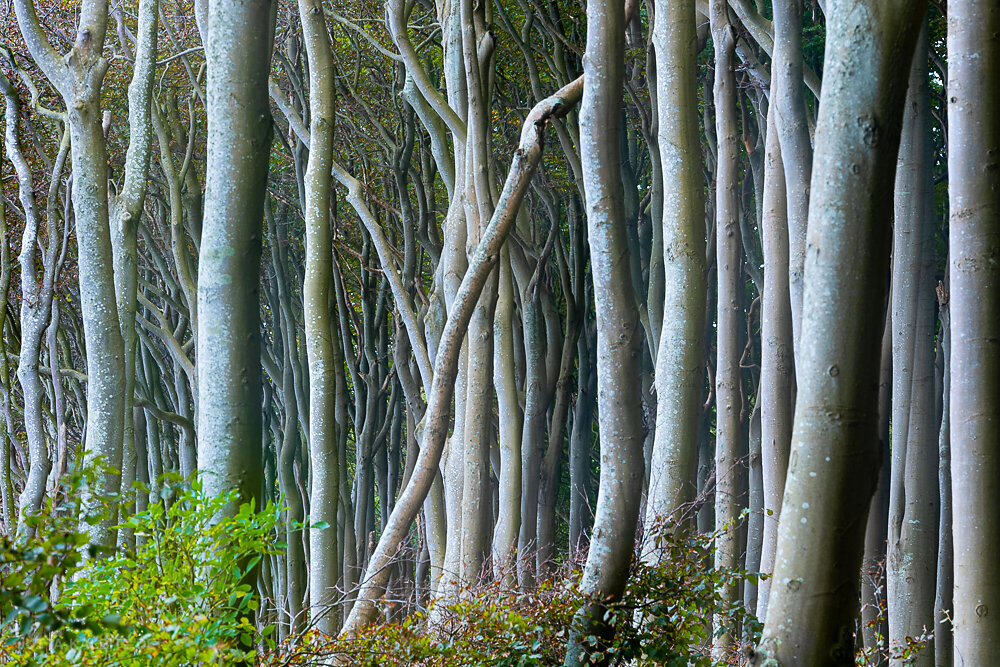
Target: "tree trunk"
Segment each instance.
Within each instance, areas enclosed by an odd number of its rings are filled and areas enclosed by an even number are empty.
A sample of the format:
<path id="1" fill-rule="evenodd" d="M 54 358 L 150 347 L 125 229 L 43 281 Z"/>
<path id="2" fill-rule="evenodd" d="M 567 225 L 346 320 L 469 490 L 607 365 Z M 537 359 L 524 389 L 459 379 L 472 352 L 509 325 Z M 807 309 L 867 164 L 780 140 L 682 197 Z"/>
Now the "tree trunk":
<path id="1" fill-rule="evenodd" d="M 885 329 L 883 333 L 878 400 L 879 408 L 879 425 L 880 463 L 877 482 L 867 520 L 862 570 L 861 613 L 863 644 L 867 656 L 874 661 L 874 667 L 885 667 L 886 662 L 889 632 L 885 606 L 886 600 L 885 572 L 886 568 L 890 473 L 890 420 L 893 371 L 891 307 L 887 311 Z"/>
<path id="2" fill-rule="evenodd" d="M 510 588 L 517 583 L 515 556 L 521 519 L 520 508 L 522 480 L 521 457 L 522 416 L 517 396 L 514 363 L 513 319 L 514 315 L 514 284 L 508 247 L 506 243 L 501 251 L 499 271 L 498 299 L 494 315 L 494 384 L 497 396 L 499 415 L 499 443 L 500 455 L 498 520 L 494 529 L 493 552 L 494 577 Z"/>
<path id="3" fill-rule="evenodd" d="M 337 555 L 337 514 L 339 491 L 339 469 L 336 412 L 336 359 L 333 340 L 334 326 L 329 291 L 332 284 L 332 235 L 330 215 L 332 155 L 335 123 L 334 72 L 329 35 L 321 7 L 317 0 L 299 0 L 299 7 L 309 71 L 310 132 L 309 157 L 305 176 L 306 262 L 303 290 L 303 315 L 309 378 L 309 457 L 313 472 L 310 493 L 309 536 L 310 559 L 309 578 L 309 606 L 312 620 L 317 630 L 332 636 L 338 629 L 336 616 L 330 606 L 337 594 L 336 587 L 339 575 Z"/>
<path id="4" fill-rule="evenodd" d="M 761 408 L 761 431 L 762 469 L 765 516 L 760 571 L 769 574 L 774 571 L 778 528 L 785 482 L 792 431 L 794 377 L 792 318 L 788 282 L 789 249 L 786 204 L 785 178 L 777 128 L 777 116 L 772 106 L 767 118 L 762 243 L 765 266 L 761 316 L 761 382 L 757 400 Z M 766 617 L 772 578 L 760 581 L 756 616 L 763 621 Z"/>
<path id="5" fill-rule="evenodd" d="M 633 552 L 644 472 L 643 449 L 644 432 L 639 378 L 639 367 L 642 339 L 628 259 L 628 245 L 620 169 L 625 20 L 623 4 L 618 0 L 591 0 L 587 9 L 587 40 L 584 62 L 586 84 L 580 115 L 580 141 L 596 311 L 599 431 L 601 450 L 600 482 L 593 535 L 580 589 L 592 597 L 576 615 L 565 664 L 574 667 L 612 636 L 603 618 L 603 609 L 623 593 Z M 599 636 L 598 646 L 585 646 L 583 639 L 592 634 Z"/>
<path id="6" fill-rule="evenodd" d="M 897 168 L 893 262 L 893 390 L 892 463 L 888 541 L 887 575 L 890 654 L 898 654 L 906 647 L 907 637 L 914 638 L 933 631 L 938 515 L 936 416 L 934 406 L 934 268 L 929 97 L 927 86 L 926 29 L 921 31 L 912 65 Z M 930 645 L 905 664 L 933 665 L 933 649 Z M 903 665 L 902 657 L 891 660 L 890 664 Z"/>
<path id="7" fill-rule="evenodd" d="M 889 249 L 888 219 L 906 86 L 906 76 L 926 3 L 905 1 L 843 0 L 829 5 L 825 76 L 817 133 L 810 203 L 801 334 L 801 358 L 796 359 L 798 386 L 791 453 L 778 536 L 776 563 L 764 632 L 756 659 L 759 664 L 796 665 L 854 665 L 854 635 L 860 597 L 859 579 L 868 506 L 876 484 L 879 457 L 877 395 Z"/>
<path id="8" fill-rule="evenodd" d="M 718 287 L 717 310 L 716 421 L 715 456 L 715 530 L 721 532 L 715 544 L 715 566 L 717 570 L 734 571 L 738 568 L 739 542 L 736 524 L 739 512 L 741 457 L 744 448 L 742 427 L 740 418 L 742 405 L 740 360 L 742 351 L 740 329 L 743 319 L 742 247 L 739 223 L 739 199 L 736 83 L 734 68 L 736 34 L 728 19 L 728 6 L 726 0 L 712 0 L 710 17 L 715 54 L 714 96 L 718 150 L 716 177 L 716 242 Z M 729 659 L 736 639 L 735 628 L 725 625 L 721 615 L 714 619 L 713 660 L 724 661 Z M 727 584 L 721 591 L 722 597 L 732 603 L 736 601 L 738 593 L 735 584 Z"/>
<path id="9" fill-rule="evenodd" d="M 274 6 L 269 0 L 238 2 L 231 0 L 208 0 L 208 32 L 205 50 L 208 71 L 207 92 L 208 125 L 205 209 L 198 274 L 198 467 L 206 493 L 216 496 L 238 488 L 241 503 L 259 498 L 262 487 L 262 458 L 259 276 L 263 212 L 271 135 L 267 82 L 273 42 Z"/>
<path id="10" fill-rule="evenodd" d="M 802 24 L 803 0 L 777 0 L 773 3 L 774 25 L 774 48 L 772 66 L 772 109 L 775 114 L 785 179 L 788 231 L 788 278 L 793 334 L 797 353 L 800 340 L 804 267 L 806 259 L 806 226 L 809 204 L 813 156 L 807 121 L 803 79 Z"/>
<path id="11" fill-rule="evenodd" d="M 956 482 L 953 492 L 955 666 L 989 665 L 1000 653 L 1000 575 L 995 554 L 1000 544 L 1000 436 L 1000 268 L 1000 172 L 997 165 L 1000 154 L 1000 38 L 1000 5 L 989 0 L 956 0 L 949 5 L 948 24 L 949 248 L 951 343 L 951 398 L 950 402 L 951 476 Z"/>
<path id="12" fill-rule="evenodd" d="M 650 527 L 657 517 L 666 516 L 694 498 L 697 482 L 698 417 L 704 380 L 702 316 L 705 308 L 704 265 L 705 261 L 703 183 L 698 126 L 694 3 L 689 0 L 669 2 L 657 1 L 652 37 L 656 55 L 656 97 L 658 108 L 658 148 L 663 176 L 662 219 L 653 222 L 662 232 L 663 301 L 659 340 L 656 355 L 656 420 L 645 522 Z"/>

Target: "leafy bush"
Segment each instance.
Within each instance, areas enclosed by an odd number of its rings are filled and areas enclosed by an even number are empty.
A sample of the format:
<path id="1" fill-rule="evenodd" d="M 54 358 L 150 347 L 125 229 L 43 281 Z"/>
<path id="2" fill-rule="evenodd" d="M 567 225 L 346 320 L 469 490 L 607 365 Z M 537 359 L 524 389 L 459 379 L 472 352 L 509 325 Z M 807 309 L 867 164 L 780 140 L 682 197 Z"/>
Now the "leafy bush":
<path id="1" fill-rule="evenodd" d="M 9 664 L 156 665 L 229 664 L 254 660 L 254 645 L 274 629 L 266 628 L 260 634 L 253 622 L 259 603 L 250 583 L 262 556 L 276 553 L 281 546 L 274 541 L 278 511 L 272 504 L 257 514 L 248 503 L 240 506 L 233 517 L 220 512 L 235 501 L 235 493 L 215 498 L 207 498 L 198 482 L 187 484 L 171 478 L 160 487 L 158 500 L 121 523 L 135 532 L 136 549 L 99 558 L 82 559 L 79 551 L 87 539 L 75 529 L 72 509 L 80 507 L 71 488 L 62 510 L 45 512 L 34 520 L 38 533 L 29 546 L 37 561 L 4 561 L 3 594 L 22 601 L 11 611 L 12 621 L 3 625 L 4 656 Z M 51 596 L 53 585 L 63 582 L 59 597 Z"/>
<path id="2" fill-rule="evenodd" d="M 372 625 L 352 640 L 310 633 L 276 647 L 271 639 L 274 627 L 255 624 L 259 601 L 250 584 L 262 558 L 285 547 L 274 540 L 280 513 L 272 504 L 259 513 L 244 504 L 230 517 L 221 511 L 235 502 L 235 495 L 207 498 L 198 482 L 187 484 L 175 478 L 162 480 L 154 499 L 143 512 L 124 518 L 120 527 L 134 531 L 136 548 L 105 555 L 88 546 L 77 521 L 94 521 L 112 508 L 112 498 L 83 506 L 81 499 L 94 475 L 74 473 L 38 515 L 27 521 L 37 534 L 20 541 L 0 540 L 0 664 L 162 666 L 248 663 L 292 665 L 352 664 L 366 667 L 467 665 L 505 667 L 559 665 L 563 660 L 575 612 L 589 599 L 578 588 L 579 573 L 567 571 L 530 592 L 509 591 L 496 584 L 470 589 L 402 621 Z M 722 618 L 732 633 L 755 642 L 761 626 L 739 603 L 728 601 L 721 591 L 740 582 L 757 583 L 755 573 L 715 570 L 712 555 L 718 533 L 705 535 L 659 524 L 647 538 L 661 558 L 653 563 L 635 562 L 624 598 L 608 606 L 603 621 L 614 629 L 613 642 L 599 646 L 595 637 L 584 637 L 592 659 L 609 664 L 711 665 L 711 619 Z M 268 647 L 262 656 L 254 648 Z"/>
<path id="3" fill-rule="evenodd" d="M 80 516 L 85 521 L 98 519 L 98 513 L 82 514 L 81 491 L 89 479 L 79 472 L 65 479 L 59 491 L 47 500 L 37 514 L 25 518 L 21 534 L 0 536 L 0 659 L 22 653 L 42 636 L 51 636 L 66 642 L 84 629 L 96 634 L 113 625 L 115 618 L 101 619 L 87 607 L 70 608 L 54 605 L 52 595 L 71 574 L 77 571 L 85 558 L 98 556 L 97 549 L 87 546 L 87 537 L 77 529 Z"/>
<path id="4" fill-rule="evenodd" d="M 400 623 L 375 624 L 364 629 L 357 638 L 348 639 L 309 634 L 273 661 L 275 665 L 349 664 L 367 667 L 438 666 L 479 666 L 512 667 L 562 664 L 574 613 L 587 600 L 576 584 L 579 572 L 545 582 L 532 592 L 507 591 L 495 584 L 461 593 L 458 600 L 446 602 L 444 610 L 436 608 L 412 615 Z M 635 562 L 625 596 L 609 608 L 604 620 L 615 628 L 614 642 L 602 648 L 599 658 L 608 664 L 711 665 L 712 619 L 718 614 L 732 631 L 754 643 L 759 638 L 761 625 L 740 603 L 729 602 L 721 592 L 724 586 L 742 582 L 757 583 L 758 574 L 739 571 L 720 571 L 713 568 L 715 533 L 706 535 L 658 526 L 653 528 L 653 539 L 663 557 L 653 564 Z M 597 638 L 584 638 L 594 645 Z"/>

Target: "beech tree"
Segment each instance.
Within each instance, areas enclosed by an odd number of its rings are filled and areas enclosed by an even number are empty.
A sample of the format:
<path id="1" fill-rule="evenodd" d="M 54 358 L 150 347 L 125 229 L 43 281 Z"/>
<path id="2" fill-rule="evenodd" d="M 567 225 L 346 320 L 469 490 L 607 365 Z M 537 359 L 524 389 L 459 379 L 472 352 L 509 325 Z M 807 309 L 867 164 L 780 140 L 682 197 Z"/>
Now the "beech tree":
<path id="1" fill-rule="evenodd" d="M 873 13 L 865 2 L 831 3 L 824 90 L 820 103 L 810 201 L 801 340 L 806 342 L 796 360 L 798 385 L 793 435 L 766 623 L 758 655 L 781 664 L 850 664 L 854 662 L 854 627 L 859 605 L 859 581 L 865 522 L 878 468 L 877 393 L 890 229 L 879 223 L 889 212 L 906 85 L 897 68 L 902 53 L 910 61 L 923 11 L 919 3 L 890 4 Z M 839 325 L 843 334 L 831 339 L 821 333 Z M 841 113 L 856 120 L 844 124 Z"/>
<path id="2" fill-rule="evenodd" d="M 86 557 L 37 591 L 0 592 L 0 611 L 35 596 L 56 615 L 76 605 L 91 572 L 178 545 L 165 538 L 192 519 L 253 551 L 232 559 L 232 602 L 185 616 L 227 635 L 212 650 L 256 648 L 277 659 L 415 661 L 470 664 L 521 658 L 556 664 L 692 661 L 771 665 L 987 664 L 997 651 L 996 466 L 998 9 L 985 1 L 802 0 L 522 0 L 197 2 L 13 0 L 0 49 L 4 133 L 0 170 L 0 545 L 0 580 L 76 530 Z M 204 588 L 216 551 L 205 549 L 174 574 Z M 132 600 L 125 615 L 162 604 Z M 44 627 L 31 598 L 31 633 Z"/>
<path id="3" fill-rule="evenodd" d="M 996 542 L 996 524 L 986 517 L 995 516 L 996 495 L 992 491 L 998 481 L 996 447 L 998 410 L 995 383 L 998 359 L 996 328 L 998 324 L 996 262 L 989 259 L 996 256 L 998 239 L 996 154 L 1000 133 L 997 115 L 996 73 L 1000 62 L 996 33 L 1000 18 L 1000 9 L 988 3 L 956 2 L 948 19 L 949 64 L 948 113 L 951 142 L 949 156 L 949 236 L 950 398 L 949 413 L 953 491 L 955 665 L 971 665 L 987 659 L 997 651 L 996 614 L 989 614 L 997 597 L 996 565 L 986 558 L 990 545 Z"/>

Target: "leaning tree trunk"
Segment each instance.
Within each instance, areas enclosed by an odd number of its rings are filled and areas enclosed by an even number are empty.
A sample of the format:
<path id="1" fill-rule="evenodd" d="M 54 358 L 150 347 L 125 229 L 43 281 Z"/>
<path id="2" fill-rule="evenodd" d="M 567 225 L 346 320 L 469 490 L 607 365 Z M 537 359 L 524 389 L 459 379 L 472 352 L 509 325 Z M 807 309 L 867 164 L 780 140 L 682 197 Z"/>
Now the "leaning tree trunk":
<path id="1" fill-rule="evenodd" d="M 591 0 L 587 9 L 587 41 L 584 62 L 585 89 L 580 115 L 580 139 L 597 325 L 598 412 L 601 453 L 600 482 L 593 535 L 580 587 L 591 598 L 576 615 L 565 664 L 574 667 L 600 646 L 586 646 L 583 638 L 597 634 L 600 644 L 611 639 L 609 626 L 604 622 L 603 610 L 624 592 L 632 556 L 644 472 L 643 446 L 644 432 L 639 377 L 640 349 L 642 338 L 630 271 L 623 188 L 620 174 L 625 15 L 623 5 L 619 0 Z"/>
<path id="2" fill-rule="evenodd" d="M 501 248 L 514 222 L 522 200 L 542 154 L 542 133 L 550 120 L 564 116 L 580 100 L 584 81 L 580 77 L 534 107 L 525 120 L 519 145 L 490 223 L 484 231 L 479 245 L 457 292 L 439 341 L 435 362 L 434 375 L 428 400 L 422 445 L 409 482 L 400 494 L 370 560 L 360 591 L 342 630 L 341 635 L 355 636 L 365 624 L 372 621 L 376 614 L 375 602 L 381 595 L 388 580 L 389 566 L 430 488 L 438 476 L 442 453 L 450 424 L 450 410 L 463 339 L 479 296 L 496 265 Z"/>
<path id="3" fill-rule="evenodd" d="M 860 596 L 859 581 L 868 506 L 876 483 L 879 457 L 877 396 L 889 250 L 889 227 L 883 223 L 891 214 L 893 181 L 906 86 L 906 73 L 926 3 L 906 1 L 837 0 L 828 4 L 828 35 L 810 202 L 801 334 L 801 358 L 796 358 L 798 387 L 791 453 L 778 536 L 776 563 L 764 632 L 756 655 L 757 665 L 854 665 L 854 636 Z"/>
<path id="4" fill-rule="evenodd" d="M 261 384 L 259 279 L 263 210 L 269 159 L 271 124 L 267 84 L 273 40 L 274 6 L 269 0 L 209 0 L 206 43 L 208 124 L 205 209 L 198 270 L 197 307 L 199 322 L 197 345 L 198 409 L 198 467 L 206 493 L 216 496 L 238 488 L 241 503 L 260 497 L 262 482 Z"/>
<path id="5" fill-rule="evenodd" d="M 948 6 L 948 80 L 950 247 L 951 398 L 950 402 L 951 476 L 955 483 L 952 510 L 954 545 L 954 663 L 959 667 L 991 664 L 1000 654 L 1000 575 L 996 553 L 1000 545 L 1000 389 L 1000 230 L 1000 41 L 1000 6 L 993 0 L 954 0 Z"/>

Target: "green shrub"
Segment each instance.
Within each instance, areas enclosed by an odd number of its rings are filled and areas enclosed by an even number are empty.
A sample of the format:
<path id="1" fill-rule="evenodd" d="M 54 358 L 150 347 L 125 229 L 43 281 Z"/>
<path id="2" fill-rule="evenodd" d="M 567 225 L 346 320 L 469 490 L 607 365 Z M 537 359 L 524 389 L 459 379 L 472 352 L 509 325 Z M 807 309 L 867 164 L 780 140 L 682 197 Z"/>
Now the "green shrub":
<path id="1" fill-rule="evenodd" d="M 534 592 L 509 591 L 494 585 L 464 591 L 443 607 L 412 615 L 402 622 L 370 625 L 355 638 L 331 638 L 315 634 L 306 635 L 273 659 L 275 665 L 321 665 L 341 663 L 366 667 L 443 667 L 472 666 L 513 667 L 562 664 L 575 611 L 587 600 L 577 587 L 579 572 L 542 583 Z M 759 640 L 761 625 L 740 603 L 729 602 L 721 592 L 723 586 L 744 581 L 756 584 L 759 574 L 740 571 L 725 572 L 712 568 L 714 543 L 718 535 L 669 530 L 662 525 L 653 528 L 653 537 L 663 558 L 654 564 L 635 562 L 624 598 L 609 606 L 604 620 L 615 628 L 613 643 L 602 648 L 600 658 L 610 664 L 675 665 L 711 666 L 712 618 L 718 614 L 732 630 L 750 642 Z M 428 618 L 436 619 L 432 628 Z M 597 638 L 588 638 L 596 646 Z"/>
<path id="2" fill-rule="evenodd" d="M 254 623 L 259 601 L 250 584 L 262 556 L 276 553 L 281 546 L 274 541 L 278 510 L 272 504 L 259 513 L 245 503 L 230 517 L 220 511 L 235 501 L 235 493 L 215 498 L 207 498 L 198 482 L 187 484 L 172 478 L 161 485 L 158 500 L 121 523 L 135 532 L 136 549 L 103 557 L 82 559 L 79 551 L 87 539 L 75 530 L 72 509 L 80 507 L 71 488 L 61 512 L 46 511 L 34 521 L 38 532 L 30 548 L 46 566 L 5 562 L 4 594 L 21 599 L 20 607 L 42 610 L 31 615 L 15 610 L 14 620 L 3 625 L 4 655 L 12 665 L 68 664 L 121 666 L 227 664 L 254 660 L 254 646 L 271 633 L 272 627 L 259 633 Z M 50 595 L 54 584 L 62 583 L 62 591 L 55 600 Z"/>

